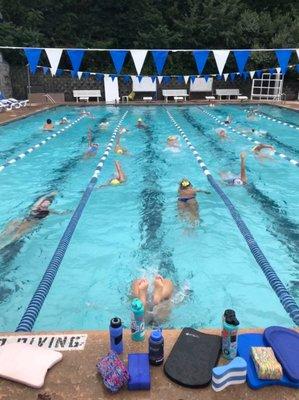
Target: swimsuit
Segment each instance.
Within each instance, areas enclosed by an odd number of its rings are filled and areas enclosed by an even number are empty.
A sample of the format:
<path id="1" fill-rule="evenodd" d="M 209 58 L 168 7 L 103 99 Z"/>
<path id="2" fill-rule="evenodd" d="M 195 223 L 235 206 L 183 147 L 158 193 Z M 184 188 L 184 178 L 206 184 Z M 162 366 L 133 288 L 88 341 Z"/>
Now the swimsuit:
<path id="1" fill-rule="evenodd" d="M 30 214 L 29 215 L 26 219 L 28 220 L 26 221 L 39 220 L 45 218 L 49 215 L 50 211 L 48 210 L 41 210 L 37 209 L 35 210 L 31 210 Z"/>
<path id="2" fill-rule="evenodd" d="M 96 153 L 97 151 L 97 147 L 91 146 L 90 146 L 87 151 L 87 153 Z"/>
<path id="3" fill-rule="evenodd" d="M 187 198 L 182 197 L 181 199 L 179 196 L 178 201 L 184 202 L 182 203 L 186 203 L 190 200 L 195 199 L 195 196 Z"/>

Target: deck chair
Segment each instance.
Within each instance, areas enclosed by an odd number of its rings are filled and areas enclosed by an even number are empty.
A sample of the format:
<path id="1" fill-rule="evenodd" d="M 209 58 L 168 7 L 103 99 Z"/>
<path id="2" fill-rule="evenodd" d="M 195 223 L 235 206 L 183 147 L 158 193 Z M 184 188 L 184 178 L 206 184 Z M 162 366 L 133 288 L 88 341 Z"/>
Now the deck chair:
<path id="1" fill-rule="evenodd" d="M 13 109 L 13 105 L 12 104 L 2 100 L 0 102 L 0 107 L 1 105 L 2 109 L 4 108 L 7 111 L 11 111 Z M 21 107 L 16 107 L 19 108 Z"/>
<path id="2" fill-rule="evenodd" d="M 128 96 L 129 101 L 133 101 L 135 96 L 135 92 L 133 90 Z"/>
<path id="3" fill-rule="evenodd" d="M 18 104 L 22 107 L 23 107 L 27 106 L 27 102 L 28 104 L 29 100 L 19 100 L 12 98 L 8 98 L 7 100 L 11 102 L 13 104 Z"/>
<path id="4" fill-rule="evenodd" d="M 3 99 L 2 101 L 1 99 L 1 104 L 2 104 L 6 107 L 7 111 L 9 111 L 13 109 L 11 108 L 19 109 L 21 106 L 18 101 L 16 102 L 12 102 L 7 99 Z"/>

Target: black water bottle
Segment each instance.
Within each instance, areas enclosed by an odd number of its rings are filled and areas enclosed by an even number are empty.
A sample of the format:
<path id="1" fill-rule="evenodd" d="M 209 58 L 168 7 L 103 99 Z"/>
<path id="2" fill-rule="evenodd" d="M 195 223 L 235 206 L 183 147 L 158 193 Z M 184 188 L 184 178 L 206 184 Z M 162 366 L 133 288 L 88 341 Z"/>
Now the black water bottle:
<path id="1" fill-rule="evenodd" d="M 155 365 L 160 365 L 163 363 L 164 359 L 164 339 L 162 333 L 163 332 L 159 329 L 152 331 L 150 336 L 149 339 L 149 360 L 150 364 Z"/>

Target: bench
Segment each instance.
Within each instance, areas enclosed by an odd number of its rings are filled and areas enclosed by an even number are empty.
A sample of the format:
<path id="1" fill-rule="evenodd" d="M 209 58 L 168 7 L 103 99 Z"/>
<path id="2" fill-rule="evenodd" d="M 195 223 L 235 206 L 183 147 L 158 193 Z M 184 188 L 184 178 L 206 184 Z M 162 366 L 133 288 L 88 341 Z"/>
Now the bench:
<path id="1" fill-rule="evenodd" d="M 184 97 L 182 96 L 174 96 L 174 101 L 176 102 L 180 101 L 184 101 Z"/>
<path id="2" fill-rule="evenodd" d="M 186 101 L 186 99 L 189 95 L 186 89 L 170 89 L 166 90 L 162 90 L 162 95 L 164 96 L 166 104 L 168 101 L 168 97 L 183 97 L 183 100 Z"/>
<path id="3" fill-rule="evenodd" d="M 241 95 L 239 89 L 216 89 L 216 94 L 221 101 L 222 97 L 222 96 L 226 96 L 230 101 L 231 96 L 233 96 L 237 97 Z"/>
<path id="4" fill-rule="evenodd" d="M 96 98 L 98 103 L 101 96 L 101 91 L 99 90 L 73 90 L 73 97 L 75 97 L 77 102 L 80 100 L 83 100 L 89 102 L 89 99 L 92 98 Z"/>

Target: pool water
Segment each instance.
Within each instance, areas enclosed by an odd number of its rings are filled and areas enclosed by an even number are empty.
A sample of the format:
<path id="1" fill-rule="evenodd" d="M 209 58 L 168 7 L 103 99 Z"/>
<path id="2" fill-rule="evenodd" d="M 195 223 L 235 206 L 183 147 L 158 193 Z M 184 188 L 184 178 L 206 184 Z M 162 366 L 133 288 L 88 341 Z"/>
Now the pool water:
<path id="1" fill-rule="evenodd" d="M 41 278 L 111 136 L 113 130 L 124 113 L 129 111 L 122 125 L 130 130 L 122 138 L 122 145 L 128 149 L 129 156 L 119 156 L 112 151 L 106 161 L 99 179 L 99 184 L 105 183 L 114 174 L 114 161 L 119 159 L 128 179 L 124 185 L 94 189 L 80 220 L 54 282 L 34 326 L 36 330 L 106 329 L 111 317 L 118 315 L 129 327 L 131 282 L 136 278 L 145 276 L 151 281 L 156 274 L 160 274 L 174 282 L 176 288 L 170 312 L 162 323 L 162 327 L 220 327 L 223 309 L 234 308 L 243 327 L 258 327 L 272 325 L 292 326 L 293 322 L 285 311 L 250 252 L 244 240 L 219 196 L 214 192 L 190 151 L 181 139 L 181 152 L 171 153 L 165 146 L 167 136 L 179 134 L 162 106 L 122 107 L 103 106 L 90 108 L 95 119 L 84 118 L 53 140 L 0 173 L 0 230 L 4 229 L 8 222 L 23 219 L 37 198 L 53 190 L 59 192 L 51 208 L 64 214 L 54 214 L 43 220 L 37 228 L 18 241 L 0 251 L 0 331 L 10 331 L 16 328 Z M 276 156 L 270 161 L 259 162 L 250 152 L 251 143 L 239 134 L 229 133 L 229 141 L 218 140 L 215 130 L 219 125 L 196 106 L 169 106 L 168 110 L 184 130 L 215 178 L 236 207 L 271 264 L 294 298 L 299 302 L 299 236 L 298 167 Z M 74 121 L 81 111 L 75 107 L 60 107 L 55 109 L 0 127 L 0 150 L 2 163 L 42 140 L 44 134 L 41 129 L 46 117 L 58 122 L 63 115 Z M 257 140 L 273 144 L 278 150 L 294 159 L 299 159 L 298 131 L 258 117 L 248 122 L 243 106 L 221 105 L 214 107 L 201 106 L 214 115 L 224 119 L 229 114 L 233 116 L 232 126 L 266 130 L 268 135 Z M 178 181 L 187 176 L 195 186 L 212 193 L 197 195 L 200 206 L 200 222 L 195 226 L 179 217 L 177 209 Z M 239 155 L 240 151 L 247 151 L 247 171 L 249 183 L 246 187 L 226 187 L 221 183 L 219 172 L 229 170 L 238 173 L 240 168 Z M 286 121 L 299 124 L 297 113 L 262 105 L 263 112 Z M 87 147 L 86 139 L 88 128 L 93 128 L 95 141 L 101 145 L 97 157 L 88 159 L 82 157 Z M 149 127 L 145 131 L 134 127 L 138 118 L 142 118 Z M 102 131 L 96 130 L 96 126 L 103 120 L 109 120 L 109 129 Z"/>

